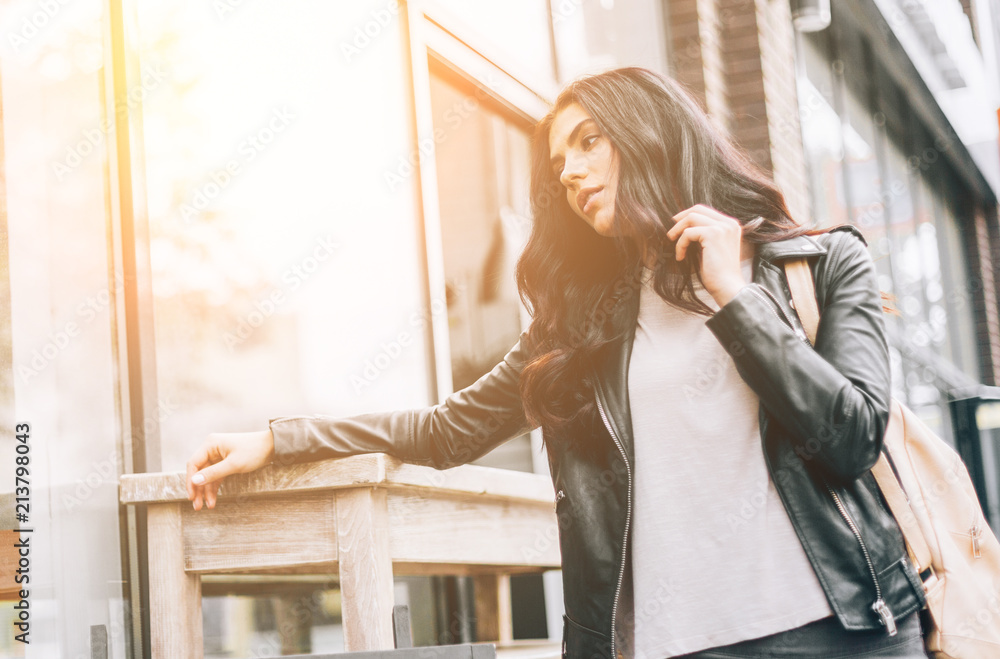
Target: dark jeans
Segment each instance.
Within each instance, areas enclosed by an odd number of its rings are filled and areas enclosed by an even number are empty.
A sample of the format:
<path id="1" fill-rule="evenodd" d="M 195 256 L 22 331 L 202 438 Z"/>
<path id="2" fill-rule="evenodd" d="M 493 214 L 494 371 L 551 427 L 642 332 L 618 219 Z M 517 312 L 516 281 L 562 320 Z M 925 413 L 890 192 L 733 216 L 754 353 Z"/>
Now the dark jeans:
<path id="1" fill-rule="evenodd" d="M 788 659 L 797 658 L 838 659 L 890 657 L 900 659 L 926 659 L 919 613 L 914 613 L 897 622 L 898 630 L 896 635 L 891 637 L 882 631 L 846 631 L 833 616 L 788 631 L 686 655 L 677 659 L 779 658 Z"/>

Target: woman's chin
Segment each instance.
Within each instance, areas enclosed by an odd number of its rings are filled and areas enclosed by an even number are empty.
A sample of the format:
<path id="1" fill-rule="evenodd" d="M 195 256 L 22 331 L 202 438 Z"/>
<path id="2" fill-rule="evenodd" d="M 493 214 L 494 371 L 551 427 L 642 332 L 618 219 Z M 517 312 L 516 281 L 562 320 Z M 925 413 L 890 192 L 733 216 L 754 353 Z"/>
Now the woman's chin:
<path id="1" fill-rule="evenodd" d="M 599 212 L 593 219 L 578 212 L 576 213 L 598 234 L 605 237 L 613 237 L 617 235 L 613 218 L 610 219 L 605 217 Z"/>
<path id="2" fill-rule="evenodd" d="M 617 231 L 613 219 L 608 219 L 598 216 L 592 224 L 595 232 L 604 237 L 613 237 L 617 235 Z"/>

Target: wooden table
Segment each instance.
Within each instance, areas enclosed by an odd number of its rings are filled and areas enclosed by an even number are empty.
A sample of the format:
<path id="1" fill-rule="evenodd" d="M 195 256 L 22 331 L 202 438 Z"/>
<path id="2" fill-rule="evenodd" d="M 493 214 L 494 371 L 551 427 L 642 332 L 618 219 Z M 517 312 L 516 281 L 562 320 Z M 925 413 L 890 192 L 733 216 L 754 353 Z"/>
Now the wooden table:
<path id="1" fill-rule="evenodd" d="M 162 473 L 122 476 L 119 495 L 122 503 L 147 507 L 152 659 L 202 659 L 201 575 L 224 573 L 339 573 L 346 651 L 392 649 L 393 575 L 444 574 L 476 576 L 477 614 L 486 624 L 485 640 L 510 640 L 509 574 L 560 568 L 559 545 L 551 479 L 544 475 L 467 465 L 445 470 L 406 464 L 385 454 L 377 453 L 282 467 L 273 466 L 225 480 L 215 509 L 195 512 L 187 498 L 183 473 Z"/>

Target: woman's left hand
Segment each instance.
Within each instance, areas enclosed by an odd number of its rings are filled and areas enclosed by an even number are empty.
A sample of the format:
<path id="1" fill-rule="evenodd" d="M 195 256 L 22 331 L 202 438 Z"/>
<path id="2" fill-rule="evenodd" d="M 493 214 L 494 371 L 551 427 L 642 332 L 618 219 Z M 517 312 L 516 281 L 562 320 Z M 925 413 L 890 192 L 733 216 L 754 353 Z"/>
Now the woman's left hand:
<path id="1" fill-rule="evenodd" d="M 675 254 L 678 261 L 683 260 L 690 245 L 695 241 L 701 245 L 700 277 L 705 290 L 712 296 L 720 307 L 729 302 L 743 286 L 747 284 L 743 276 L 740 263 L 742 242 L 742 226 L 739 221 L 710 207 L 699 204 L 678 213 L 673 218 L 676 224 L 666 233 L 669 239 L 676 242 Z"/>

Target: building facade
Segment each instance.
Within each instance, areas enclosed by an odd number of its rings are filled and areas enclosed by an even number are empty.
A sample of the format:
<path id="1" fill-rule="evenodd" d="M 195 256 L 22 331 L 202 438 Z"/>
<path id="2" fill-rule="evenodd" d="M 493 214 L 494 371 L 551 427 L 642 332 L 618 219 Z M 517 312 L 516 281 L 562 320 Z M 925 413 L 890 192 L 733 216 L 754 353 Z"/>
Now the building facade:
<path id="1" fill-rule="evenodd" d="M 208 433 L 262 429 L 271 417 L 300 414 L 346 415 L 435 404 L 475 380 L 499 361 L 530 321 L 517 296 L 512 270 L 531 224 L 528 190 L 530 136 L 563 84 L 584 73 L 633 64 L 672 74 L 692 90 L 712 117 L 778 182 L 797 220 L 821 226 L 852 222 L 865 234 L 896 313 L 886 318 L 892 341 L 895 394 L 974 462 L 996 528 L 1000 461 L 992 433 L 1000 421 L 987 388 L 1000 384 L 998 84 L 998 18 L 983 0 L 849 0 L 834 4 L 826 29 L 799 32 L 789 0 L 517 0 L 506 4 L 444 0 L 328 2 L 84 0 L 47 3 L 34 0 L 0 7 L 0 217 L 3 240 L 0 262 L 0 494 L 13 502 L 17 424 L 30 424 L 32 479 L 32 645 L 0 636 L 0 655 L 89 657 L 91 628 L 106 628 L 111 658 L 148 656 L 144 518 L 118 504 L 117 477 L 128 472 L 178 471 Z M 293 580 L 235 578 L 204 583 L 205 656 L 260 656 L 343 650 L 336 579 L 320 574 Z M 410 603 L 417 645 L 488 640 L 476 626 L 474 578 L 408 577 L 396 581 L 396 601 Z M 559 573 L 511 580 L 515 638 L 559 638 L 562 601 Z M 504 444 L 477 464 L 546 473 L 545 453 L 534 433 Z M 0 622 L 9 629 L 16 616 L 14 591 L 0 587 Z M 0 516 L 0 529 L 18 529 L 17 520 Z"/>

